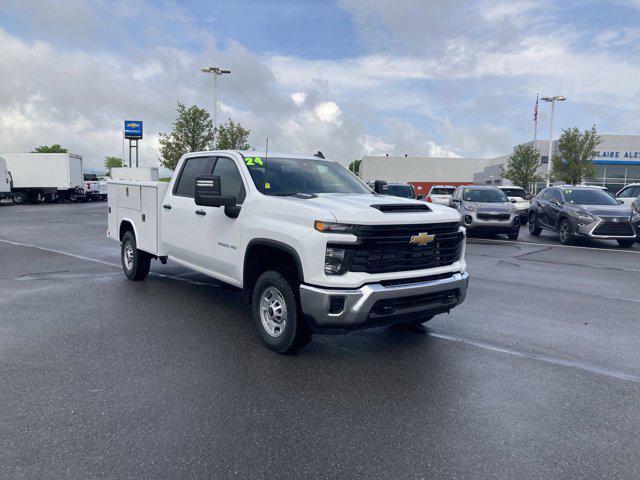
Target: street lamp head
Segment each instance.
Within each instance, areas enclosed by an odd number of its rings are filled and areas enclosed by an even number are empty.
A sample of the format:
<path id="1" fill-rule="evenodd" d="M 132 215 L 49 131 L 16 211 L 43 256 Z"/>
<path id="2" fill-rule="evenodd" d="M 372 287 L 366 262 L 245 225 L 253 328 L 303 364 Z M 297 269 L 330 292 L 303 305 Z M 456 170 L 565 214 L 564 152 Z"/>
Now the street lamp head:
<path id="1" fill-rule="evenodd" d="M 204 73 L 213 73 L 218 75 L 229 74 L 232 72 L 228 69 L 214 66 L 211 66 L 207 67 L 203 67 L 199 70 Z"/>
<path id="2" fill-rule="evenodd" d="M 554 96 L 552 97 L 543 97 L 540 99 L 547 102 L 560 101 L 565 101 L 566 99 L 566 97 L 562 96 Z"/>
<path id="3" fill-rule="evenodd" d="M 556 96 L 555 99 L 557 101 L 565 101 L 566 99 L 566 97 L 562 96 Z"/>

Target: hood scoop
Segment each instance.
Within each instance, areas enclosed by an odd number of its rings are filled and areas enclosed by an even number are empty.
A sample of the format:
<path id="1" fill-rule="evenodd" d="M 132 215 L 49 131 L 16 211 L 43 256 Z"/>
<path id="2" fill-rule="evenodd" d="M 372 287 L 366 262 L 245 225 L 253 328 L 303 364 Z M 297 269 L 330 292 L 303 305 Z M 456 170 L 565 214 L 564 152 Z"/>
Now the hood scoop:
<path id="1" fill-rule="evenodd" d="M 379 204 L 375 205 L 371 205 L 371 207 L 379 210 L 384 213 L 400 213 L 423 212 L 431 212 L 432 210 L 425 204 Z"/>

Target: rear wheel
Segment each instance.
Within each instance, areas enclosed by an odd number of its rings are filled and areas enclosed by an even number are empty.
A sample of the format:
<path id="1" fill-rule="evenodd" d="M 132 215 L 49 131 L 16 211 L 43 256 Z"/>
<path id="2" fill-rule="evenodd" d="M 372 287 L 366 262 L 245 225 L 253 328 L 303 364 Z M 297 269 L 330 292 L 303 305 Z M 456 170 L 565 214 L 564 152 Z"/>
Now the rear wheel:
<path id="1" fill-rule="evenodd" d="M 148 275 L 150 268 L 151 256 L 147 253 L 137 249 L 137 246 L 135 236 L 132 231 L 127 231 L 123 237 L 121 248 L 121 255 L 123 270 L 128 279 L 135 281 L 140 281 L 145 279 Z"/>
<path id="2" fill-rule="evenodd" d="M 78 200 L 78 196 L 75 194 L 70 194 L 68 198 L 70 202 L 77 202 Z"/>
<path id="3" fill-rule="evenodd" d="M 633 246 L 636 240 L 634 239 L 618 239 L 617 241 L 620 247 L 624 248 L 628 248 Z"/>
<path id="4" fill-rule="evenodd" d="M 537 216 L 534 212 L 529 215 L 528 223 L 529 231 L 530 235 L 535 236 L 539 236 L 542 230 L 537 224 Z"/>
<path id="5" fill-rule="evenodd" d="M 559 226 L 559 239 L 562 244 L 569 244 L 573 243 L 573 236 L 571 232 L 571 227 L 569 221 L 566 219 L 561 219 Z"/>
<path id="6" fill-rule="evenodd" d="M 306 345 L 311 340 L 311 332 L 303 317 L 298 298 L 295 292 L 298 286 L 294 281 L 288 279 L 278 271 L 270 270 L 263 273 L 257 280 L 253 293 L 252 304 L 254 323 L 265 345 L 270 349 L 281 354 L 292 353 Z"/>
<path id="7" fill-rule="evenodd" d="M 511 240 L 517 240 L 519 235 L 519 229 L 517 230 L 515 230 L 509 233 L 508 234 L 508 238 Z"/>
<path id="8" fill-rule="evenodd" d="M 27 195 L 23 192 L 15 192 L 13 195 L 12 201 L 16 204 L 24 204 L 26 203 L 28 199 Z"/>

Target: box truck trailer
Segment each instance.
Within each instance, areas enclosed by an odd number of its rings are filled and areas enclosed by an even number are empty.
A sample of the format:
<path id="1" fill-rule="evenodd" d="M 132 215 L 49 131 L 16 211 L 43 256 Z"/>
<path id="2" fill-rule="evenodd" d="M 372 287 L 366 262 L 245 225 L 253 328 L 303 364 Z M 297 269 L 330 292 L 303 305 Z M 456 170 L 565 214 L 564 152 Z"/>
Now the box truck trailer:
<path id="1" fill-rule="evenodd" d="M 11 199 L 13 196 L 11 189 L 12 183 L 11 176 L 9 172 L 4 158 L 0 157 L 0 200 L 5 199 Z"/>
<path id="2" fill-rule="evenodd" d="M 54 201 L 58 199 L 66 199 L 75 201 L 83 197 L 83 156 L 66 153 L 54 153 L 50 154 L 38 153 L 29 153 L 27 154 L 0 154 L 5 160 L 13 181 L 12 192 L 14 203 L 21 204 L 30 201 L 35 203 L 45 201 Z"/>

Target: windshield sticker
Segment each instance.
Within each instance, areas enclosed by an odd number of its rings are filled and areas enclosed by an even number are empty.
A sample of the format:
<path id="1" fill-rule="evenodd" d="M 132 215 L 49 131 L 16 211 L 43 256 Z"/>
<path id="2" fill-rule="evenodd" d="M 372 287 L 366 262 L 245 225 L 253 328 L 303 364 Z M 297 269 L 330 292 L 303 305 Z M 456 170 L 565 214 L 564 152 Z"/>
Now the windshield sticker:
<path id="1" fill-rule="evenodd" d="M 260 166 L 264 166 L 264 161 L 260 158 L 262 157 L 245 157 L 244 160 L 246 165 L 249 166 L 254 166 L 258 165 Z"/>
<path id="2" fill-rule="evenodd" d="M 564 193 L 565 193 L 569 194 L 572 193 L 572 190 L 570 189 L 565 189 Z"/>
<path id="3" fill-rule="evenodd" d="M 471 190 L 469 188 L 465 188 L 464 191 L 464 193 L 467 193 Z"/>
<path id="4" fill-rule="evenodd" d="M 264 188 L 266 189 L 270 189 L 270 183 L 265 183 Z"/>

